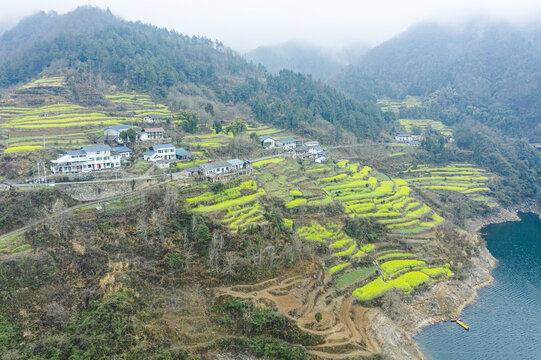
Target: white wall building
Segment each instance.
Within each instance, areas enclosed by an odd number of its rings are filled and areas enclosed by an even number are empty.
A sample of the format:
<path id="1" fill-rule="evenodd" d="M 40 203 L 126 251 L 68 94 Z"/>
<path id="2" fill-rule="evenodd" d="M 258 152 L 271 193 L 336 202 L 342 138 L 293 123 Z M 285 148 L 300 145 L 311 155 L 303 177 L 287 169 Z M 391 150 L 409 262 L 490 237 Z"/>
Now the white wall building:
<path id="1" fill-rule="evenodd" d="M 121 159 L 129 159 L 131 155 L 131 149 L 125 146 L 119 146 L 117 147 L 113 147 L 113 151 L 119 153 Z"/>
<path id="2" fill-rule="evenodd" d="M 116 137 L 120 136 L 121 133 L 130 129 L 130 127 L 126 125 L 114 125 L 116 126 L 112 126 L 104 130 L 104 134 L 105 136 Z"/>
<path id="3" fill-rule="evenodd" d="M 168 160 L 172 160 L 176 159 L 175 145 L 170 144 L 162 144 L 158 145 L 155 145 L 150 148 L 150 150 L 146 151 L 143 155 L 144 160 L 153 162 L 160 161 Z"/>
<path id="4" fill-rule="evenodd" d="M 318 141 L 306 141 L 304 144 L 304 146 L 308 147 L 312 147 L 320 145 Z"/>
<path id="5" fill-rule="evenodd" d="M 285 150 L 290 150 L 296 147 L 297 143 L 297 140 L 293 138 L 282 138 L 284 139 L 279 139 L 276 141 L 276 145 L 277 147 L 281 147 Z"/>
<path id="6" fill-rule="evenodd" d="M 275 148 L 276 146 L 276 141 L 272 136 L 268 135 L 265 135 L 260 137 L 261 145 L 266 149 Z"/>
<path id="7" fill-rule="evenodd" d="M 399 142 L 403 142 L 406 143 L 411 141 L 416 140 L 417 137 L 415 137 L 409 134 L 398 134 L 395 136 L 395 140 Z"/>
<path id="8" fill-rule="evenodd" d="M 109 145 L 90 145 L 88 146 L 83 146 L 80 150 L 68 151 L 64 154 L 60 155 L 56 160 L 52 160 L 51 171 L 55 174 L 60 174 L 64 173 L 68 174 L 72 174 L 84 172 L 89 172 L 97 170 L 104 170 L 116 168 L 121 166 L 120 161 L 121 155 L 113 151 Z"/>
<path id="9" fill-rule="evenodd" d="M 144 128 L 138 135 L 139 140 L 144 141 L 146 141 L 159 140 L 164 138 L 164 129 L 162 128 Z"/>

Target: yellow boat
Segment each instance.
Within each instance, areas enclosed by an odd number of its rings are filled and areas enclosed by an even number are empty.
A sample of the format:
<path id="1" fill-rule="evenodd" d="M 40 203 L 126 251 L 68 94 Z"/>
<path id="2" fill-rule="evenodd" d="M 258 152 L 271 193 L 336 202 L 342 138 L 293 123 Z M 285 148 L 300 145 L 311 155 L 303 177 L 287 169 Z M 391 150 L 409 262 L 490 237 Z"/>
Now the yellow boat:
<path id="1" fill-rule="evenodd" d="M 456 323 L 463 327 L 464 329 L 469 330 L 469 326 L 462 322 L 463 321 L 457 320 L 456 319 Z"/>

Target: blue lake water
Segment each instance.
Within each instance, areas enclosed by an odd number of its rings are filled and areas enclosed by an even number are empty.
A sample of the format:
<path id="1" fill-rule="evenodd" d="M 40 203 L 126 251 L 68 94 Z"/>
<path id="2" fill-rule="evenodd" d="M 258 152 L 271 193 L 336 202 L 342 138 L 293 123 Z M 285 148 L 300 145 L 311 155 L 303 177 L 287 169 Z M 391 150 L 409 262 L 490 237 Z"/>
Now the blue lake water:
<path id="1" fill-rule="evenodd" d="M 536 214 L 519 214 L 523 221 L 489 225 L 483 229 L 489 250 L 499 261 L 492 273 L 495 280 L 491 285 L 479 290 L 477 301 L 466 308 L 460 316 L 463 321 L 470 326 L 470 331 L 466 331 L 456 324 L 449 322 L 438 323 L 425 328 L 415 339 L 428 360 L 459 360 L 468 359 L 485 360 L 541 359 L 541 221 Z"/>

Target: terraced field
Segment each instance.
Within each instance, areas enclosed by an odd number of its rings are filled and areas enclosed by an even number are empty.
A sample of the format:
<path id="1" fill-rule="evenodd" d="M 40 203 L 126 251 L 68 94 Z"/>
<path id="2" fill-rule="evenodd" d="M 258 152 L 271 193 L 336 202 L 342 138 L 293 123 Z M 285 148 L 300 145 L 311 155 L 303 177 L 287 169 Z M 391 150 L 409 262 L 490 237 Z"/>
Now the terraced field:
<path id="1" fill-rule="evenodd" d="M 275 128 L 274 128 L 264 125 L 253 126 L 248 126 L 247 131 L 248 134 L 254 133 L 258 136 L 269 135 L 273 136 L 277 136 L 280 135 L 280 137 L 285 136 L 287 136 L 286 135 L 283 130 Z"/>
<path id="2" fill-rule="evenodd" d="M 296 160 L 285 158 L 259 162 L 255 169 L 256 177 L 268 197 L 282 199 L 287 214 L 283 221 L 284 228 L 289 229 L 305 243 L 317 243 L 324 262 L 324 271 L 320 271 L 316 283 L 312 275 L 284 280 L 277 279 L 254 285 L 238 286 L 222 290 L 227 295 L 259 301 L 265 304 L 273 303 L 278 311 L 297 323 L 303 331 L 324 336 L 324 344 L 307 348 L 310 354 L 318 358 L 331 359 L 344 359 L 370 355 L 377 351 L 377 346 L 366 329 L 370 329 L 370 320 L 365 316 L 370 309 L 352 305 L 355 299 L 367 301 L 380 297 L 392 290 L 410 293 L 423 285 L 427 286 L 447 279 L 453 276 L 449 265 L 442 261 L 423 258 L 416 244 L 428 244 L 436 227 L 443 219 L 424 203 L 413 197 L 411 189 L 405 179 L 393 179 L 366 166 L 344 160 L 334 164 L 317 165 L 308 163 L 299 164 Z M 379 242 L 365 243 L 348 236 L 344 230 L 344 219 L 342 214 L 323 220 L 324 215 L 310 216 L 316 209 L 297 209 L 304 207 L 313 207 L 332 202 L 344 205 L 347 216 L 372 218 L 389 229 L 390 236 Z M 232 207 L 226 220 L 242 219 L 242 214 L 259 216 L 258 202 L 250 202 L 250 209 Z M 238 199 L 239 195 L 234 189 L 224 194 L 224 204 L 228 204 L 229 198 Z M 210 205 L 218 203 L 214 194 L 209 193 Z M 318 322 L 313 318 L 318 311 L 322 316 L 322 320 Z"/>
<path id="3" fill-rule="evenodd" d="M 106 95 L 106 98 L 113 103 L 120 106 L 121 110 L 127 112 L 129 116 L 134 116 L 138 118 L 142 118 L 145 116 L 160 115 L 163 117 L 167 117 L 171 116 L 171 112 L 168 107 L 162 104 L 156 103 L 147 95 L 118 93 L 120 94 Z"/>
<path id="4" fill-rule="evenodd" d="M 265 189 L 257 187 L 257 183 L 251 179 L 240 183 L 239 186 L 230 188 L 218 193 L 210 192 L 206 192 L 194 197 L 186 199 L 186 203 L 191 206 L 194 211 L 202 213 L 215 213 L 228 228 L 234 232 L 247 228 L 251 226 L 262 225 L 266 223 L 259 201 L 260 197 L 266 194 Z"/>
<path id="5" fill-rule="evenodd" d="M 375 244 L 359 244 L 343 232 L 339 225 L 330 223 L 323 226 L 315 221 L 310 224 L 299 228 L 297 232 L 299 237 L 304 240 L 323 243 L 327 245 L 335 262 L 326 270 L 335 277 L 336 289 L 345 290 L 361 300 L 369 300 L 380 296 L 394 288 L 409 293 L 422 284 L 432 284 L 453 275 L 448 265 L 429 265 L 425 261 L 418 259 L 417 255 L 411 252 L 405 252 L 395 245 L 383 243 Z"/>
<path id="6" fill-rule="evenodd" d="M 101 136 L 104 129 L 108 126 L 133 123 L 134 118 L 139 122 L 145 115 L 159 115 L 166 117 L 172 115 L 167 106 L 154 103 L 148 95 L 130 94 L 121 94 L 106 95 L 112 106 L 107 112 L 102 109 L 98 110 L 67 103 L 61 103 L 37 107 L 0 106 L 0 125 L 4 130 L 3 144 L 6 149 L 5 153 L 22 152 L 53 148 L 57 149 L 74 148 L 91 143 L 90 138 Z M 50 87 L 62 87 L 66 85 L 63 77 L 51 77 L 37 80 L 25 85 L 24 89 L 33 88 L 38 89 Z M 112 117 L 111 113 L 118 114 Z"/>
<path id="7" fill-rule="evenodd" d="M 25 89 L 36 88 L 40 87 L 44 88 L 51 87 L 63 87 L 66 85 L 64 76 L 56 76 L 54 77 L 45 77 L 34 81 L 24 85 L 22 88 Z"/>
<path id="8" fill-rule="evenodd" d="M 423 131 L 430 127 L 431 128 L 439 132 L 443 135 L 448 136 L 452 136 L 453 134 L 452 129 L 444 125 L 442 122 L 434 120 L 426 119 L 400 119 L 399 122 L 405 128 L 408 133 L 412 133 L 414 127 L 419 127 Z"/>
<path id="9" fill-rule="evenodd" d="M 25 253 L 31 251 L 31 246 L 24 243 L 24 231 L 8 236 L 2 237 L 0 239 L 0 256 L 5 255 L 15 255 Z"/>
<path id="10" fill-rule="evenodd" d="M 74 104 L 57 104 L 34 108 L 0 107 L 1 127 L 5 129 L 8 135 L 4 142 L 8 152 L 36 150 L 35 146 L 43 146 L 47 148 L 71 148 L 89 144 L 88 129 L 98 127 L 102 129 L 108 126 L 130 122 L 130 118 L 120 117 L 113 117 Z"/>
<path id="11" fill-rule="evenodd" d="M 405 108 L 420 106 L 421 104 L 421 98 L 416 96 L 406 96 L 403 100 L 391 99 L 382 99 L 378 100 L 378 104 L 380 105 L 383 111 L 390 111 L 398 113 L 401 107 L 407 107 Z"/>
<path id="12" fill-rule="evenodd" d="M 190 135 L 183 138 L 183 141 L 188 144 L 192 148 L 200 148 L 203 150 L 222 147 L 229 145 L 234 136 L 230 133 L 222 132 L 218 134 L 213 133 L 207 134 Z M 269 135 L 274 135 L 281 134 L 281 136 L 285 136 L 283 130 L 273 128 L 263 125 L 253 127 L 249 126 L 246 132 L 247 135 L 254 133 L 258 136 Z"/>
<path id="13" fill-rule="evenodd" d="M 431 229 L 444 220 L 425 204 L 418 201 L 410 196 L 411 190 L 406 181 L 402 179 L 396 179 L 392 180 L 382 176 L 366 166 L 362 167 L 358 164 L 351 164 L 347 162 L 341 162 L 337 165 L 347 171 L 330 177 L 320 177 L 316 179 L 329 198 L 342 203 L 346 209 L 346 213 L 351 217 L 373 218 L 378 222 L 385 225 L 395 233 L 420 233 Z"/>
<path id="14" fill-rule="evenodd" d="M 470 164 L 455 164 L 457 163 L 442 167 L 432 167 L 428 165 L 420 165 L 415 168 L 410 168 L 402 174 L 410 185 L 418 187 L 424 190 L 441 191 L 448 191 L 459 192 L 465 194 L 469 194 L 490 193 L 490 188 L 486 185 L 491 176 L 483 169 L 477 168 Z"/>
<path id="15" fill-rule="evenodd" d="M 222 147 L 229 145 L 233 138 L 233 134 L 226 134 L 222 132 L 218 134 L 210 133 L 212 134 L 203 134 L 184 136 L 183 141 L 191 148 L 200 148 L 204 150 L 211 148 L 215 148 Z"/>

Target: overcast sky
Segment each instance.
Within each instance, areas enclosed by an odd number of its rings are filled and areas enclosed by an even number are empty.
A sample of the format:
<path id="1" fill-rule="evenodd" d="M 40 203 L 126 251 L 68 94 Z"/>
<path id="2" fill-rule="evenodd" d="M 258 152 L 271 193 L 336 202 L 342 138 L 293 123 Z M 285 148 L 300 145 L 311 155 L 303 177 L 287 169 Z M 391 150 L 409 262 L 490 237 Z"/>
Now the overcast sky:
<path id="1" fill-rule="evenodd" d="M 375 45 L 405 30 L 411 25 L 421 21 L 434 21 L 447 22 L 463 21 L 475 16 L 506 19 L 515 22 L 530 22 L 541 20 L 541 0 L 444 0 L 246 0 L 0 0 L 0 23 L 12 23 L 39 10 L 54 10 L 62 14 L 80 5 L 92 5 L 110 9 L 115 14 L 129 20 L 136 20 L 175 30 L 184 34 L 204 36 L 220 40 L 226 45 L 243 52 L 261 45 L 270 45 L 292 40 L 304 41 L 327 47 L 338 48 L 350 43 L 361 42 Z"/>

